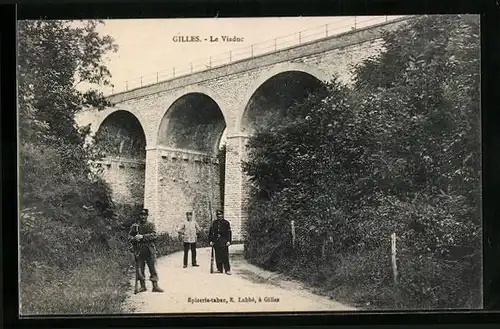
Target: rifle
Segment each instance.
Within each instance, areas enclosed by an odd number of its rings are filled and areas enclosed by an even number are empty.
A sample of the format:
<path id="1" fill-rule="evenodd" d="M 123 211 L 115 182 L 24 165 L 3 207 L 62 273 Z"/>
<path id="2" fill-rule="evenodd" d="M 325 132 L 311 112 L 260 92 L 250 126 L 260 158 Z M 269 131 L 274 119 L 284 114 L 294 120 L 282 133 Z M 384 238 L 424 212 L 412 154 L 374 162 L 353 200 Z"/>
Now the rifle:
<path id="1" fill-rule="evenodd" d="M 135 261 L 135 283 L 134 294 L 138 294 L 139 290 L 138 284 L 139 268 L 139 260 L 137 248 L 137 244 L 135 244 L 133 248 L 134 255 Z M 139 225 L 137 224 L 132 225 L 135 227 L 136 231 L 136 235 L 139 234 Z"/>
<path id="2" fill-rule="evenodd" d="M 211 255 L 210 268 L 210 272 L 211 274 L 214 273 L 214 248 L 212 244 L 211 249 Z M 211 203 L 209 199 L 209 203 L 210 221 L 210 229 L 212 230 L 213 221 L 212 214 Z M 210 240 L 210 235 L 209 238 Z"/>

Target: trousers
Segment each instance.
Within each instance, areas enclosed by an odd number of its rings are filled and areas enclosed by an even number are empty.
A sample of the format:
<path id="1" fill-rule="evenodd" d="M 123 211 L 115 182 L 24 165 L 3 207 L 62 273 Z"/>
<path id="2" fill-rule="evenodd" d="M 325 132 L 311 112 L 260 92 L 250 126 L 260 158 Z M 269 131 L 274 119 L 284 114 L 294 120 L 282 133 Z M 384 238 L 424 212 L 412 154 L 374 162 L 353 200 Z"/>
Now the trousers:
<path id="1" fill-rule="evenodd" d="M 196 243 L 197 242 L 193 243 L 184 242 L 184 253 L 183 264 L 187 266 L 188 260 L 188 253 L 190 249 L 191 251 L 191 255 L 192 265 L 193 265 L 197 264 L 196 259 Z"/>
<path id="2" fill-rule="evenodd" d="M 226 272 L 230 271 L 229 257 L 228 246 L 215 246 L 214 249 L 215 253 L 216 265 L 218 271 L 221 272 L 225 271 Z"/>
<path id="3" fill-rule="evenodd" d="M 150 281 L 154 282 L 158 282 L 158 274 L 156 268 L 156 255 L 148 251 L 144 251 L 136 254 L 136 259 L 138 263 L 138 270 L 137 272 L 138 280 L 142 281 L 146 280 L 145 273 L 145 268 L 147 263 L 150 275 Z"/>

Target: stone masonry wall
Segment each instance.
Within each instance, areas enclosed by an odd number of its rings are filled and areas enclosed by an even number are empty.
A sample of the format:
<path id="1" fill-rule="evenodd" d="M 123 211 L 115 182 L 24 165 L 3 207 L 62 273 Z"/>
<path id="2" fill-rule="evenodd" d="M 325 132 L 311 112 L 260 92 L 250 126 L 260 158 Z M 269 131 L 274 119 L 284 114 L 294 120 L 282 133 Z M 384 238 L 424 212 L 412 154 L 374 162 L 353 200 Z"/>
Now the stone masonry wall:
<path id="1" fill-rule="evenodd" d="M 210 200 L 212 209 L 212 217 L 214 217 L 215 209 L 220 207 L 219 173 L 218 162 L 216 158 L 199 153 L 185 151 L 159 150 L 158 167 L 158 181 L 157 208 L 155 221 L 159 230 L 174 234 L 184 219 L 186 211 L 193 211 L 194 216 L 204 231 L 208 232 L 210 217 L 208 200 Z"/>
<path id="2" fill-rule="evenodd" d="M 128 100 L 147 97 L 149 95 L 157 95 L 167 90 L 173 90 L 184 86 L 197 84 L 214 79 L 214 77 L 222 77 L 244 72 L 252 71 L 256 69 L 272 65 L 277 63 L 289 61 L 297 58 L 306 57 L 312 54 L 325 52 L 332 49 L 338 49 L 352 45 L 361 44 L 381 37 L 382 32 L 389 30 L 393 30 L 405 23 L 408 19 L 404 18 L 355 30 L 313 41 L 304 43 L 296 46 L 247 59 L 240 60 L 229 64 L 195 73 L 145 87 L 138 88 L 111 96 L 110 100 L 115 103 L 122 103 Z"/>
<path id="3" fill-rule="evenodd" d="M 233 234 L 233 240 L 241 240 L 242 222 L 242 190 L 241 181 L 242 177 L 241 164 L 241 137 L 228 137 L 226 143 L 226 157 L 225 180 L 224 212 L 225 218 L 230 222 Z"/>
<path id="4" fill-rule="evenodd" d="M 106 182 L 110 185 L 112 192 L 112 197 L 114 202 L 122 204 L 142 204 L 144 199 L 145 177 L 145 165 L 143 161 L 133 161 L 109 159 L 106 159 L 97 163 L 98 167 L 102 170 L 102 176 Z"/>
<path id="5" fill-rule="evenodd" d="M 158 149 L 146 149 L 146 156 L 145 184 L 144 197 L 144 207 L 148 209 L 150 215 L 151 221 L 156 223 L 158 220 L 157 202 L 158 188 Z"/>
<path id="6" fill-rule="evenodd" d="M 146 133 L 147 144 L 150 148 L 156 144 L 159 123 L 172 104 L 179 98 L 191 92 L 197 92 L 204 93 L 215 101 L 223 113 L 228 130 L 228 134 L 238 133 L 239 121 L 250 97 L 262 82 L 262 78 L 270 77 L 279 71 L 296 70 L 303 70 L 314 75 L 319 78 L 330 77 L 334 74 L 338 74 L 343 81 L 350 82 L 352 75 L 352 67 L 366 58 L 379 52 L 382 46 L 380 39 L 383 31 L 392 30 L 405 22 L 396 21 L 377 26 L 359 30 L 328 38 L 308 43 L 285 50 L 240 61 L 223 66 L 181 77 L 157 84 L 110 96 L 109 100 L 121 108 L 132 112 L 136 114 Z M 107 116 L 106 110 L 100 115 Z"/>
<path id="7" fill-rule="evenodd" d="M 200 206 L 207 195 L 209 176 L 214 185 L 214 206 L 219 191 L 215 188 L 219 171 L 214 169 L 209 171 L 206 164 L 199 163 L 191 158 L 187 160 L 173 160 L 157 149 L 158 133 L 160 122 L 175 101 L 186 94 L 195 92 L 202 93 L 213 99 L 222 112 L 227 128 L 227 144 L 225 194 L 225 217 L 232 222 L 235 237 L 241 237 L 242 221 L 245 217 L 245 194 L 241 167 L 245 138 L 240 136 L 244 130 L 241 124 L 241 118 L 250 99 L 259 86 L 274 75 L 286 71 L 301 71 L 312 75 L 321 80 L 328 80 L 335 73 L 341 80 L 348 83 L 352 80 L 353 68 L 364 59 L 380 52 L 383 47 L 381 40 L 382 32 L 395 29 L 405 22 L 401 20 L 362 29 L 315 41 L 287 49 L 241 61 L 152 85 L 108 97 L 116 106 L 99 112 L 93 111 L 94 117 L 86 115 L 79 115 L 79 124 L 92 123 L 94 131 L 106 116 L 119 109 L 129 111 L 137 117 L 145 132 L 147 144 L 144 202 L 161 230 L 171 230 L 182 219 L 187 208 L 200 207 L 194 210 L 200 216 L 204 216 Z M 118 177 L 116 182 L 124 180 Z"/>

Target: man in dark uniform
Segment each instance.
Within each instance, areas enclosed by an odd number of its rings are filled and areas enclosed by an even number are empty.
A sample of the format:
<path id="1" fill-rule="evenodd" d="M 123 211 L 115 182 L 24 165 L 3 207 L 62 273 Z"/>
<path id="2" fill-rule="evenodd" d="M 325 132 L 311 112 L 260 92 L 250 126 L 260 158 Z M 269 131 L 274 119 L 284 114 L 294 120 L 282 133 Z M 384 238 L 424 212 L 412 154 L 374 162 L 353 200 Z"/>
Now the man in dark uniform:
<path id="1" fill-rule="evenodd" d="M 156 231 L 154 223 L 147 221 L 148 217 L 148 209 L 142 209 L 139 215 L 139 219 L 138 223 L 133 224 L 129 232 L 129 240 L 132 244 L 134 248 L 134 252 L 138 265 L 137 275 L 140 283 L 140 289 L 136 292 L 142 292 L 147 291 L 145 280 L 145 266 L 147 263 L 150 273 L 150 277 L 153 287 L 152 292 L 164 292 L 158 285 L 158 274 L 156 268 L 156 249 L 155 242 L 157 238 Z"/>
<path id="2" fill-rule="evenodd" d="M 216 265 L 219 273 L 223 273 L 224 270 L 227 275 L 231 275 L 230 269 L 228 248 L 231 243 L 232 235 L 230 224 L 228 221 L 223 218 L 223 214 L 222 210 L 216 210 L 216 220 L 212 224 L 209 231 L 209 236 L 210 246 L 213 246 L 215 251 Z"/>

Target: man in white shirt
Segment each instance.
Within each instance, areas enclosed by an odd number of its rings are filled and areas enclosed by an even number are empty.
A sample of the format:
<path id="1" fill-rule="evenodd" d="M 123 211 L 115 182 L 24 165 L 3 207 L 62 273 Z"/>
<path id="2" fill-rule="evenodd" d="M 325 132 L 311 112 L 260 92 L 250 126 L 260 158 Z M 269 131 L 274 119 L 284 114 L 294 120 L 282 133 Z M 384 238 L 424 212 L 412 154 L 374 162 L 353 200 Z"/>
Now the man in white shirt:
<path id="1" fill-rule="evenodd" d="M 192 266 L 197 267 L 199 266 L 196 261 L 196 245 L 197 235 L 200 231 L 200 228 L 197 222 L 193 218 L 192 212 L 186 212 L 186 220 L 180 227 L 178 231 L 179 234 L 182 235 L 184 244 L 184 250 L 183 267 L 186 268 L 188 261 L 188 254 L 190 248 L 191 250 Z"/>

